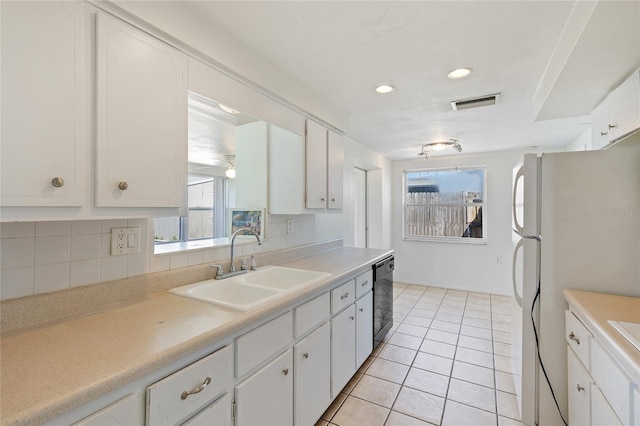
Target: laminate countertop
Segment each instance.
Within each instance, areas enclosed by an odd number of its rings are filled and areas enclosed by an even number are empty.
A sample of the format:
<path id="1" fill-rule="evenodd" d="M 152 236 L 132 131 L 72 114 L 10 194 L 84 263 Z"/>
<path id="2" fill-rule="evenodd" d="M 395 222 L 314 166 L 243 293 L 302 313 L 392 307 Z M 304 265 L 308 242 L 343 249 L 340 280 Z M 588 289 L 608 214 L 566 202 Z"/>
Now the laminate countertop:
<path id="1" fill-rule="evenodd" d="M 563 294 L 571 309 L 591 332 L 598 341 L 607 349 L 610 354 L 627 372 L 635 383 L 640 383 L 640 351 L 616 330 L 608 321 L 618 321 L 634 323 L 640 323 L 640 298 L 573 290 L 564 290 Z"/>
<path id="2" fill-rule="evenodd" d="M 331 277 L 310 286 L 283 294 L 281 298 L 247 312 L 235 312 L 164 292 L 100 310 L 35 326 L 3 333 L 1 341 L 1 358 L 0 421 L 1 425 L 37 424 L 48 421 L 196 352 L 242 331 L 261 321 L 335 285 L 339 282 L 370 269 L 372 264 L 392 254 L 393 250 L 365 249 L 341 247 L 289 262 L 279 262 L 281 266 L 331 273 Z"/>

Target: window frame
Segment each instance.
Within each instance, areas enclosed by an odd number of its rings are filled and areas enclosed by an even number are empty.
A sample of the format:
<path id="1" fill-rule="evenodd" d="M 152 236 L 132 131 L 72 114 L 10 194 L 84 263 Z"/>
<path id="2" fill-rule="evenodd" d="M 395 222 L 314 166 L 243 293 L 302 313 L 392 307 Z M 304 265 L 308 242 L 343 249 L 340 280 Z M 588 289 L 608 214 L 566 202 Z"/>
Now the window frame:
<path id="1" fill-rule="evenodd" d="M 482 165 L 478 166 L 458 166 L 406 169 L 402 171 L 402 241 L 440 242 L 444 242 L 448 243 L 486 245 L 488 240 L 488 211 L 487 207 L 488 203 L 487 190 L 487 166 Z M 456 170 L 482 170 L 482 203 L 424 203 L 425 206 L 431 204 L 435 206 L 452 205 L 468 206 L 470 205 L 482 207 L 482 238 L 441 236 L 407 235 L 407 209 L 408 205 L 420 205 L 423 203 L 409 203 L 407 199 L 408 187 L 408 174 L 414 173 L 447 171 L 452 171 Z"/>

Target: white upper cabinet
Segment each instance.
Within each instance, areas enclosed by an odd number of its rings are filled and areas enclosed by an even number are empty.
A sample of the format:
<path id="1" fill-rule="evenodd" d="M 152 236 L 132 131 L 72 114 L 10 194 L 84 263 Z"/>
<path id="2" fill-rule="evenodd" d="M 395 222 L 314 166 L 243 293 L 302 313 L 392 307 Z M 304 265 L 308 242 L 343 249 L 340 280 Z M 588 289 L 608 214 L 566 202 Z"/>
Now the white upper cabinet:
<path id="1" fill-rule="evenodd" d="M 182 207 L 186 188 L 187 140 L 186 126 L 187 108 L 187 58 L 183 53 L 144 32 L 108 15 L 99 13 L 97 19 L 97 131 L 96 188 L 96 205 L 100 207 Z"/>
<path id="2" fill-rule="evenodd" d="M 1 206 L 82 206 L 85 202 L 87 152 L 89 146 L 85 99 L 84 2 L 51 2 L 1 2 L 1 73 L 2 77 L 1 134 Z"/>
<path id="3" fill-rule="evenodd" d="M 343 177 L 344 149 L 342 137 L 336 133 L 308 119 L 306 125 L 306 207 L 310 209 L 341 209 L 343 204 Z"/>
<path id="4" fill-rule="evenodd" d="M 330 130 L 329 129 L 327 140 L 327 181 L 328 201 L 327 208 L 332 209 L 342 209 L 343 203 L 343 175 L 344 153 L 344 146 L 342 136 Z"/>
<path id="5" fill-rule="evenodd" d="M 609 94 L 606 99 L 593 110 L 591 114 L 592 124 L 592 149 L 600 149 L 628 134 L 636 129 L 640 128 L 640 70 L 635 72 L 629 77 L 618 87 Z"/>
<path id="6" fill-rule="evenodd" d="M 306 127 L 306 207 L 312 209 L 326 208 L 327 192 L 327 129 L 319 124 L 307 119 Z"/>

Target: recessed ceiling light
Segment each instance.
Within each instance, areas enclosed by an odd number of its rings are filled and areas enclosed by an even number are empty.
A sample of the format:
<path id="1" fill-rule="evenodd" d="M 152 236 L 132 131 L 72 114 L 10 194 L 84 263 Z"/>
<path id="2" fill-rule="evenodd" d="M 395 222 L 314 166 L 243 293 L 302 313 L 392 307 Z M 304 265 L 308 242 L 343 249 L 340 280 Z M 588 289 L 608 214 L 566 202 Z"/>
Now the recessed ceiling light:
<path id="1" fill-rule="evenodd" d="M 377 86 L 375 89 L 377 93 L 384 94 L 390 93 L 394 91 L 395 91 L 395 87 L 391 85 L 387 85 L 385 84 L 383 85 Z"/>
<path id="2" fill-rule="evenodd" d="M 446 75 L 451 79 L 456 79 L 463 78 L 469 75 L 472 71 L 472 69 L 468 68 L 459 68 L 452 70 Z"/>

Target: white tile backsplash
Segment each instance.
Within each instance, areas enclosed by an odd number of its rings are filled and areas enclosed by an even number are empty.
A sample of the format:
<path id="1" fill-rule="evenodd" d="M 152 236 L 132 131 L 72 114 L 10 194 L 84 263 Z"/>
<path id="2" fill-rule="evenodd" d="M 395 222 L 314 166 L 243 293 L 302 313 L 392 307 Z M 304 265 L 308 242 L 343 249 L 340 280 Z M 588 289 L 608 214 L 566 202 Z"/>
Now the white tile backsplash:
<path id="1" fill-rule="evenodd" d="M 34 265 L 34 238 L 1 238 L 0 255 L 0 261 L 3 269 L 10 268 L 32 266 Z"/>
<path id="2" fill-rule="evenodd" d="M 47 236 L 37 237 L 35 240 L 35 265 L 41 265 L 64 262 L 68 262 L 70 259 L 70 237 L 68 234 L 65 236 Z"/>
<path id="3" fill-rule="evenodd" d="M 69 279 L 70 283 L 70 287 L 82 286 L 83 285 L 94 284 L 100 282 L 100 259 L 96 258 L 97 259 L 79 260 L 70 262 L 70 275 Z"/>
<path id="4" fill-rule="evenodd" d="M 66 236 L 70 235 L 70 230 L 71 222 L 67 221 L 61 221 L 57 222 L 35 222 L 35 237 L 44 236 Z"/>
<path id="5" fill-rule="evenodd" d="M 0 224 L 0 237 L 4 238 L 33 237 L 35 234 L 35 222 L 17 222 L 15 223 L 4 223 Z"/>
<path id="6" fill-rule="evenodd" d="M 82 235 L 72 235 L 70 241 L 71 242 L 70 249 L 70 261 L 92 259 L 100 259 L 100 252 L 101 234 L 84 234 Z"/>
<path id="7" fill-rule="evenodd" d="M 0 224 L 0 300 L 5 300 L 144 274 L 197 265 L 215 263 L 229 258 L 230 247 L 221 247 L 155 256 L 152 238 L 153 226 L 152 219 L 118 219 L 113 220 L 97 220 L 7 223 Z M 236 259 L 249 255 L 291 248 L 313 242 L 314 228 L 314 215 L 267 215 L 266 228 L 267 237 L 260 247 L 253 241 L 238 241 L 236 247 Z M 140 227 L 140 253 L 121 256 L 111 256 L 111 228 Z M 286 234 L 286 220 L 293 220 L 293 233 Z"/>
<path id="8" fill-rule="evenodd" d="M 0 272 L 0 299 L 3 300 L 22 297 L 34 294 L 34 267 L 32 266 L 19 268 L 3 269 Z"/>
<path id="9" fill-rule="evenodd" d="M 34 289 L 34 293 L 37 294 L 60 290 L 67 288 L 69 288 L 69 262 L 62 262 L 35 266 Z"/>

